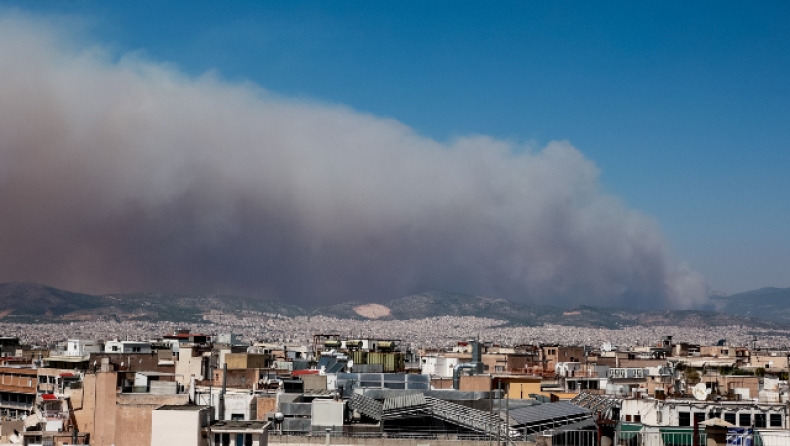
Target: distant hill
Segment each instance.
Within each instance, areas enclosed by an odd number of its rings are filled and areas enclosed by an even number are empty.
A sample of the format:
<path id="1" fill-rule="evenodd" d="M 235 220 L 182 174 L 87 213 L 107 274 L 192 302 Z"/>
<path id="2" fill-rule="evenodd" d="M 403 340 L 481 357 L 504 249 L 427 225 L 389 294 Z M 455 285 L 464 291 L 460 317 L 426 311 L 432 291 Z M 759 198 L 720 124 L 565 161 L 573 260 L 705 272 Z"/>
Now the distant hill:
<path id="1" fill-rule="evenodd" d="M 390 309 L 390 315 L 376 319 L 393 319 L 404 320 L 442 316 L 476 316 L 506 321 L 508 325 L 535 326 L 545 324 L 551 324 L 584 327 L 617 328 L 640 325 L 647 326 L 672 326 L 705 327 L 733 325 L 759 325 L 766 328 L 780 328 L 781 324 L 730 313 L 689 310 L 667 311 L 646 311 L 580 306 L 568 309 L 517 303 L 501 299 L 455 293 L 435 292 L 428 292 L 396 299 L 380 305 Z M 342 318 L 367 319 L 357 310 L 363 305 L 358 302 L 351 302 L 315 309 L 312 313 Z"/>
<path id="2" fill-rule="evenodd" d="M 0 287 L 0 320 L 5 321 L 32 322 L 55 321 L 71 321 L 101 319 L 189 322 L 200 321 L 204 313 L 214 310 L 233 312 L 246 311 L 280 314 L 287 316 L 303 315 L 304 310 L 298 307 L 274 301 L 224 295 L 183 295 L 159 293 L 149 293 L 92 295 L 67 291 L 39 284 L 25 283 L 2 283 Z"/>
<path id="3" fill-rule="evenodd" d="M 714 296 L 712 299 L 717 311 L 646 311 L 579 306 L 569 309 L 518 303 L 502 299 L 455 293 L 431 292 L 412 295 L 382 303 L 348 302 L 320 308 L 308 309 L 276 301 L 229 295 L 185 295 L 158 293 L 146 293 L 93 295 L 71 292 L 39 284 L 23 283 L 0 283 L 0 321 L 36 322 L 92 320 L 96 319 L 194 322 L 202 320 L 204 314 L 213 311 L 236 313 L 247 311 L 287 316 L 322 315 L 340 318 L 392 320 L 403 320 L 442 316 L 473 316 L 502 320 L 508 325 L 534 326 L 548 324 L 587 327 L 616 328 L 639 325 L 648 326 L 675 326 L 706 327 L 730 325 L 758 325 L 764 328 L 790 328 L 790 289 L 769 288 L 728 296 Z"/>
<path id="4" fill-rule="evenodd" d="M 790 325 L 790 288 L 761 288 L 761 289 L 734 294 L 726 296 L 712 296 L 711 299 L 714 304 L 716 311 L 753 318 L 765 319 L 782 323 L 786 325 Z"/>
<path id="5" fill-rule="evenodd" d="M 440 316 L 473 316 L 504 320 L 513 323 L 525 325 L 535 325 L 543 311 L 538 307 L 526 304 L 516 303 L 502 299 L 454 293 L 430 292 L 413 295 L 390 301 L 386 305 L 391 308 L 393 318 L 400 319 L 410 319 Z"/>
<path id="6" fill-rule="evenodd" d="M 51 318 L 56 317 L 90 308 L 96 308 L 102 305 L 101 298 L 87 294 L 75 293 L 39 284 L 27 283 L 2 283 L 0 287 L 0 314 L 4 319 L 13 318 Z"/>

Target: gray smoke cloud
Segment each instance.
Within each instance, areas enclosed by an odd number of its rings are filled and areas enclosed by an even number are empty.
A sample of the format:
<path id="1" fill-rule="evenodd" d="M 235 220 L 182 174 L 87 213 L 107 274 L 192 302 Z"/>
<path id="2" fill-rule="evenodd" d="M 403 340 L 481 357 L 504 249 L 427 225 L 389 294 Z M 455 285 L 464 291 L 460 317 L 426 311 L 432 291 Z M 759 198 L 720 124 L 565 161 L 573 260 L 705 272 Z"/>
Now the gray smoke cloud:
<path id="1" fill-rule="evenodd" d="M 540 149 L 477 135 L 442 143 L 420 135 L 403 124 L 342 107 L 278 97 L 253 84 L 230 83 L 210 74 L 191 78 L 172 67 L 132 55 L 114 59 L 100 48 L 74 43 L 69 32 L 53 31 L 50 23 L 17 15 L 0 23 L 0 281 L 35 281 L 86 292 L 156 291 L 241 293 L 303 304 L 322 304 L 347 300 L 382 301 L 425 290 L 457 291 L 538 303 L 690 308 L 706 303 L 707 286 L 699 274 L 673 261 L 656 222 L 600 190 L 597 167 L 567 142 L 553 142 Z"/>

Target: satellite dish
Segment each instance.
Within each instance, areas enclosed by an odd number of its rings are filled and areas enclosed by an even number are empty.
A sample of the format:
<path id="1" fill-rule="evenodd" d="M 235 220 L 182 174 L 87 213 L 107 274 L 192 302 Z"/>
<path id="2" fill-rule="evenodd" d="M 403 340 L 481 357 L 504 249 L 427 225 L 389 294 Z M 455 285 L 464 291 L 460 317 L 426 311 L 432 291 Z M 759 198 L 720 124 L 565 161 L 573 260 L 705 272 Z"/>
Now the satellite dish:
<path id="1" fill-rule="evenodd" d="M 696 399 L 701 401 L 706 400 L 709 393 L 709 391 L 706 387 L 704 383 L 699 383 L 692 388 L 692 393 L 695 398 Z"/>

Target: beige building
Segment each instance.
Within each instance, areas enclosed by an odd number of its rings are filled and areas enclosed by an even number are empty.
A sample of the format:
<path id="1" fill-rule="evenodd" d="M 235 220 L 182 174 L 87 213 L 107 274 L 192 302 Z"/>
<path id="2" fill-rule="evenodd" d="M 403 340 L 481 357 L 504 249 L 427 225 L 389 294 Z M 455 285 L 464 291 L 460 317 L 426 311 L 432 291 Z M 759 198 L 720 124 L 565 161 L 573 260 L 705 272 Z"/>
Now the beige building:
<path id="1" fill-rule="evenodd" d="M 209 446 L 209 441 L 208 429 L 211 424 L 211 409 L 207 406 L 185 405 L 165 405 L 151 412 L 151 433 L 150 446 Z"/>
<path id="2" fill-rule="evenodd" d="M 545 346 L 541 346 L 541 361 L 544 368 L 549 371 L 554 371 L 557 362 L 581 362 L 584 357 L 584 348 L 579 346 L 568 346 L 549 345 Z"/>

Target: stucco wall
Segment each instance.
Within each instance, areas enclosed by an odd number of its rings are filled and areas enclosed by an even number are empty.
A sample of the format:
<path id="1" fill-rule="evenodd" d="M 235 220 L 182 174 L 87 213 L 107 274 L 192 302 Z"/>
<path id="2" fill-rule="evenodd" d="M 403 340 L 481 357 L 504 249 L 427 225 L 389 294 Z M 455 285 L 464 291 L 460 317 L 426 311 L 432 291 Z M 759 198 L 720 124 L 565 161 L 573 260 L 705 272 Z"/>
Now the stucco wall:
<path id="1" fill-rule="evenodd" d="M 184 405 L 188 403 L 188 394 L 172 395 L 132 394 L 118 394 L 117 398 L 116 419 L 116 429 L 115 446 L 134 446 L 151 444 L 152 412 L 162 405 Z"/>
<path id="2" fill-rule="evenodd" d="M 95 419 L 94 430 L 91 436 L 93 446 L 109 446 L 113 444 L 115 440 L 116 414 L 116 385 L 117 377 L 116 373 L 96 373 L 95 410 Z"/>
<path id="3" fill-rule="evenodd" d="M 151 412 L 151 446 L 196 446 L 199 444 L 200 434 L 199 411 L 195 410 L 155 410 Z"/>
<path id="4" fill-rule="evenodd" d="M 276 410 L 276 397 L 275 393 L 270 395 L 258 395 L 256 398 L 256 403 L 257 407 L 256 414 L 256 420 L 266 420 L 266 416 L 267 412 L 271 412 Z"/>
<path id="5" fill-rule="evenodd" d="M 460 377 L 459 390 L 464 391 L 491 391 L 491 376 L 484 376 L 480 375 L 476 376 L 469 376 L 463 375 Z"/>

